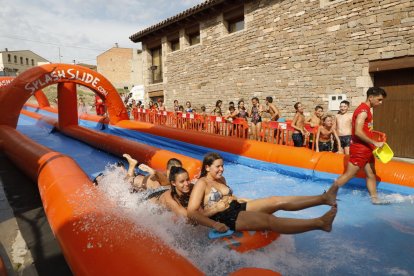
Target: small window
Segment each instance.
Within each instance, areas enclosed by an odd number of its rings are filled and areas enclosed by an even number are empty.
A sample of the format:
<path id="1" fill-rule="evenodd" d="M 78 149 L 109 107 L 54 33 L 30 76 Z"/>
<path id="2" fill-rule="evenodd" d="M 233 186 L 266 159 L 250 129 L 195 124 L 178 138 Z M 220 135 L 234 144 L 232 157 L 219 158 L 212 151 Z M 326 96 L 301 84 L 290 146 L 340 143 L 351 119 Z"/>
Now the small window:
<path id="1" fill-rule="evenodd" d="M 169 47 L 172 53 L 173 52 L 179 50 L 180 50 L 180 37 L 178 32 L 172 34 L 167 36 L 167 40 L 169 44 Z"/>
<path id="2" fill-rule="evenodd" d="M 11 62 L 11 56 L 12 55 L 8 54 L 8 62 Z"/>
<path id="3" fill-rule="evenodd" d="M 17 63 L 17 56 L 14 56 L 14 63 Z"/>
<path id="4" fill-rule="evenodd" d="M 200 33 L 193 33 L 195 34 L 190 34 L 189 37 L 189 44 L 192 45 L 190 46 L 195 45 L 200 43 Z"/>
<path id="5" fill-rule="evenodd" d="M 160 47 L 156 47 L 158 48 L 151 49 L 152 64 L 149 69 L 152 73 L 152 83 L 159 83 L 163 81 L 162 62 L 162 48 Z"/>
<path id="6" fill-rule="evenodd" d="M 240 6 L 224 13 L 223 16 L 224 22 L 226 26 L 228 33 L 232 33 L 243 30 L 244 28 L 244 6 Z"/>
<path id="7" fill-rule="evenodd" d="M 31 65 L 34 66 L 34 59 L 31 59 Z"/>
<path id="8" fill-rule="evenodd" d="M 172 52 L 179 50 L 180 48 L 180 44 L 179 39 L 175 39 L 177 40 L 174 40 L 170 42 L 171 46 L 171 51 L 174 51 Z"/>
<path id="9" fill-rule="evenodd" d="M 233 22 L 229 22 L 228 27 L 228 31 L 229 33 L 233 33 L 244 29 L 244 18 L 241 19 Z"/>
<path id="10" fill-rule="evenodd" d="M 200 43 L 200 28 L 198 23 L 197 25 L 193 25 L 193 26 L 186 29 L 186 34 L 188 38 L 188 42 L 190 46 L 195 45 Z"/>
<path id="11" fill-rule="evenodd" d="M 20 57 L 20 64 L 23 65 L 23 57 Z"/>
<path id="12" fill-rule="evenodd" d="M 29 65 L 29 60 L 30 59 L 26 58 L 26 65 Z"/>

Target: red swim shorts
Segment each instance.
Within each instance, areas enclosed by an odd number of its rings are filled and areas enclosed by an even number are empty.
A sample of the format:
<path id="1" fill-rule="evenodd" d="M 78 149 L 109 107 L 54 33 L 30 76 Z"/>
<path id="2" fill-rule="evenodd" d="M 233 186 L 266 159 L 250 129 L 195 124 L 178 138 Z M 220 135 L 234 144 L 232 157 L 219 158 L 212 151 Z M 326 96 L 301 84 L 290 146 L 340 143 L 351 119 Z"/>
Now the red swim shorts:
<path id="1" fill-rule="evenodd" d="M 349 162 L 356 166 L 360 168 L 364 168 L 367 163 L 374 163 L 375 159 L 372 153 L 372 149 L 368 147 L 365 145 L 357 143 L 351 143 L 350 148 L 350 155 Z"/>

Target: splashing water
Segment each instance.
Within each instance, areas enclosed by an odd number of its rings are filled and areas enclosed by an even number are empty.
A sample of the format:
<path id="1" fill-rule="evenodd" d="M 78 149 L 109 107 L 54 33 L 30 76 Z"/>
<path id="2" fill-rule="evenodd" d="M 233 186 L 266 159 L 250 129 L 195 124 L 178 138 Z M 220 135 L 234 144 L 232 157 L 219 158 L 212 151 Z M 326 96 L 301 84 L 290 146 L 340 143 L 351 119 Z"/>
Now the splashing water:
<path id="1" fill-rule="evenodd" d="M 112 201 L 116 202 L 116 208 L 124 213 L 138 225 L 153 234 L 189 260 L 207 275 L 226 275 L 242 267 L 256 267 L 269 269 L 290 275 L 313 275 L 347 273 L 353 274 L 374 273 L 380 275 L 386 275 L 392 272 L 401 275 L 408 275 L 414 270 L 413 266 L 402 267 L 390 261 L 383 261 L 389 255 L 372 245 L 371 239 L 377 239 L 377 235 L 366 237 L 370 230 L 375 230 L 376 224 L 393 229 L 399 233 L 410 235 L 414 240 L 414 220 L 407 220 L 407 214 L 413 207 L 413 197 L 396 194 L 378 194 L 382 198 L 397 204 L 379 207 L 371 204 L 367 193 L 363 190 L 342 189 L 339 194 L 339 211 L 332 233 L 328 234 L 320 231 L 315 231 L 293 236 L 283 235 L 267 247 L 242 254 L 227 249 L 221 240 L 212 241 L 207 238 L 208 228 L 201 226 L 193 227 L 156 204 L 143 200 L 144 193 L 130 193 L 130 186 L 125 179 L 125 172 L 117 168 L 111 166 L 106 169 L 104 178 L 98 186 Z M 229 182 L 238 184 L 232 186 L 236 195 L 243 197 L 257 198 L 272 195 L 308 195 L 321 193 L 329 187 L 329 183 L 317 183 L 264 171 L 260 171 L 250 168 L 244 168 L 241 174 L 239 166 L 230 165 L 226 165 L 226 177 Z M 318 217 L 328 209 L 325 205 L 296 212 L 278 212 L 278 216 L 283 216 L 302 218 Z M 393 209 L 402 209 L 402 213 L 395 213 Z M 360 215 L 354 211 L 359 210 Z"/>

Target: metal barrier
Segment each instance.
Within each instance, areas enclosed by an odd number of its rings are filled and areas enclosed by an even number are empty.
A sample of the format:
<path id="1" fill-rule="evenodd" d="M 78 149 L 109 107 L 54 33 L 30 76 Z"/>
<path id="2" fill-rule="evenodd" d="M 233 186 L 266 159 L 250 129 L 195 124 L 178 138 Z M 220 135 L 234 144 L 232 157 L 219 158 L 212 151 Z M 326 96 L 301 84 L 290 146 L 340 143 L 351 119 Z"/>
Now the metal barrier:
<path id="1" fill-rule="evenodd" d="M 245 119 L 239 118 L 231 120 L 227 120 L 223 117 L 199 114 L 177 112 L 159 111 L 135 108 L 130 111 L 134 120 L 186 130 L 203 132 L 217 135 L 233 137 L 243 139 L 248 139 L 250 134 L 249 131 L 249 124 Z M 260 140 L 264 142 L 283 145 L 293 146 L 292 134 L 294 130 L 291 126 L 291 122 L 262 122 L 262 127 Z M 312 128 L 308 125 L 305 126 L 310 135 L 305 136 L 305 146 L 311 149 L 315 149 L 315 142 L 317 127 Z"/>

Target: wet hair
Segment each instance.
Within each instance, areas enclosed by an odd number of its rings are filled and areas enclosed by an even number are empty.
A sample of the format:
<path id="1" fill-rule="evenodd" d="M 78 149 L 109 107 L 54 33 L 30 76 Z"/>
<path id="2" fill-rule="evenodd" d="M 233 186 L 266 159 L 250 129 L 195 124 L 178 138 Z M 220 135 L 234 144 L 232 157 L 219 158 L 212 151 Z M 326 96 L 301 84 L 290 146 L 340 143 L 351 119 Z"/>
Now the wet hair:
<path id="1" fill-rule="evenodd" d="M 273 102 L 273 98 L 271 96 L 267 96 L 269 97 L 266 97 L 266 101 L 269 101 L 267 102 L 272 103 Z"/>
<path id="2" fill-rule="evenodd" d="M 346 100 L 343 100 L 343 102 L 342 100 L 340 104 L 345 104 L 349 107 L 350 106 L 350 102 Z"/>
<path id="3" fill-rule="evenodd" d="M 182 167 L 182 163 L 179 159 L 173 158 L 172 158 L 167 161 L 167 170 L 171 170 L 173 166 L 178 167 Z"/>
<path id="4" fill-rule="evenodd" d="M 178 195 L 176 188 L 174 185 L 171 185 L 171 195 L 175 201 L 185 208 L 188 206 L 189 198 L 190 200 L 190 195 L 191 193 L 186 194 Z M 188 173 L 184 168 L 175 166 L 172 166 L 170 170 L 169 180 L 171 184 L 171 182 L 175 182 L 176 180 L 177 175 L 184 173 L 188 174 Z"/>
<path id="5" fill-rule="evenodd" d="M 178 103 L 178 100 L 174 100 L 174 103 Z"/>
<path id="6" fill-rule="evenodd" d="M 203 106 L 201 106 L 201 110 L 204 111 L 206 110 L 206 108 L 203 104 Z"/>
<path id="7" fill-rule="evenodd" d="M 258 103 L 259 101 L 258 97 L 254 97 L 250 100 L 256 100 Z"/>
<path id="8" fill-rule="evenodd" d="M 216 105 L 214 106 L 219 107 L 219 103 L 220 104 L 223 102 L 221 100 L 217 100 L 216 103 Z"/>
<path id="9" fill-rule="evenodd" d="M 385 99 L 387 96 L 387 94 L 385 90 L 379 87 L 370 87 L 367 91 L 367 99 L 370 96 L 378 96 L 382 95 Z"/>
<path id="10" fill-rule="evenodd" d="M 299 104 L 302 104 L 300 102 L 296 102 L 294 105 L 295 110 L 299 110 L 298 109 Z"/>
<path id="11" fill-rule="evenodd" d="M 320 109 L 323 111 L 323 107 L 319 105 L 318 104 L 315 108 L 315 112 L 316 111 Z"/>
<path id="12" fill-rule="evenodd" d="M 229 106 L 233 105 L 234 107 L 234 103 L 235 102 L 231 101 L 229 102 Z"/>
<path id="13" fill-rule="evenodd" d="M 211 166 L 215 160 L 222 159 L 224 159 L 218 153 L 214 152 L 210 152 L 205 155 L 203 160 L 202 167 L 200 175 L 200 177 L 203 177 L 207 175 L 206 165 L 207 166 Z"/>

